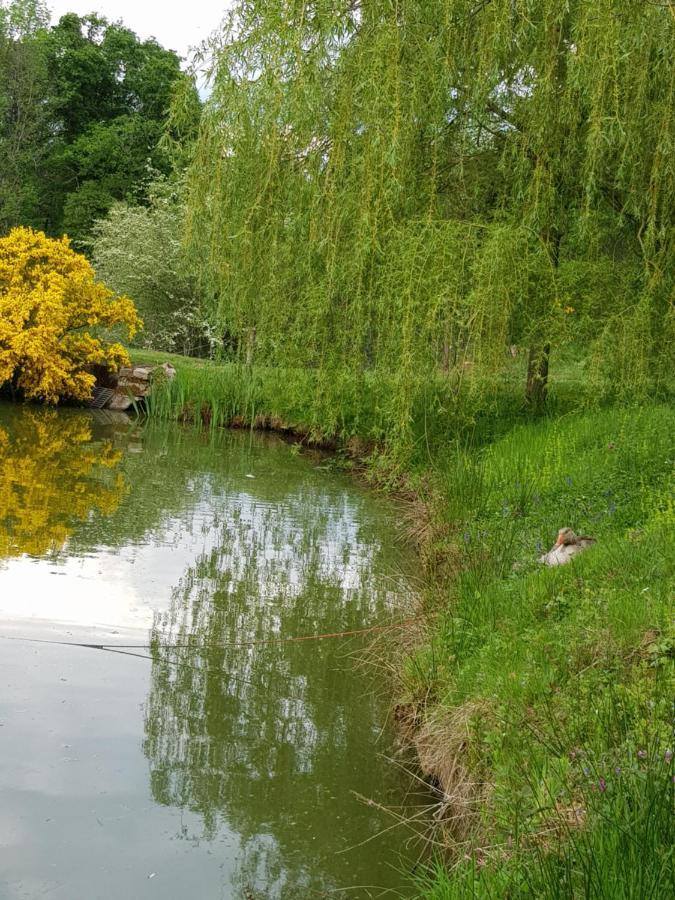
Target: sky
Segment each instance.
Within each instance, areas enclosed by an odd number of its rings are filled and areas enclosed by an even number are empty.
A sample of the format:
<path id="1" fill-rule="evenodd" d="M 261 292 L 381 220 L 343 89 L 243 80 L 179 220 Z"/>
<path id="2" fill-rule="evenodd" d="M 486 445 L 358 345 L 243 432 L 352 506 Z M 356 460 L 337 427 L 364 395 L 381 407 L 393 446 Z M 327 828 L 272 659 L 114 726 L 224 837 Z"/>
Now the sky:
<path id="1" fill-rule="evenodd" d="M 186 3 L 163 0 L 45 0 L 55 23 L 65 12 L 73 12 L 82 15 L 95 11 L 112 21 L 122 20 L 124 24 L 143 39 L 154 37 L 165 48 L 175 50 L 179 55 L 187 58 L 190 48 L 197 45 L 206 38 L 218 27 L 231 0 L 190 0 Z"/>

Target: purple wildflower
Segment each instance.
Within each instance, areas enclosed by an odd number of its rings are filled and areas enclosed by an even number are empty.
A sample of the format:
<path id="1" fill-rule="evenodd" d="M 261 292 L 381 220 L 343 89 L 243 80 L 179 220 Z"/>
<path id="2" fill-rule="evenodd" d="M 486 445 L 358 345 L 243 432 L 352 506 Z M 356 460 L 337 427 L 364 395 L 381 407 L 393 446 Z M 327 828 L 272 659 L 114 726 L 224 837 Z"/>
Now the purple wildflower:
<path id="1" fill-rule="evenodd" d="M 604 778 L 601 777 L 598 782 L 598 787 L 601 792 L 605 792 L 607 787 L 607 784 Z"/>

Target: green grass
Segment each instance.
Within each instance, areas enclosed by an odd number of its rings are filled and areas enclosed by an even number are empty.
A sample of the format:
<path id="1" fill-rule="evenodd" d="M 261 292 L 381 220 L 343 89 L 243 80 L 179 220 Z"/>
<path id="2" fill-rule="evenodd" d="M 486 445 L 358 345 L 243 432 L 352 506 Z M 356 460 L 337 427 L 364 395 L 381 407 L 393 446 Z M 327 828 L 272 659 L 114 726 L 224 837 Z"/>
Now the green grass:
<path id="1" fill-rule="evenodd" d="M 662 761 L 638 763 L 622 771 L 620 788 L 608 787 L 604 792 L 588 791 L 578 796 L 591 820 L 588 825 L 567 828 L 549 837 L 547 847 L 508 848 L 497 861 L 478 854 L 451 867 L 439 861 L 428 867 L 417 879 L 419 895 L 430 900 L 506 900 L 528 900 L 532 898 L 615 900 L 654 900 L 672 897 L 675 892 L 673 869 L 673 844 L 675 837 L 672 781 Z"/>
<path id="2" fill-rule="evenodd" d="M 673 891 L 672 820 L 673 656 L 675 651 L 672 476 L 675 411 L 655 404 L 646 408 L 601 410 L 520 426 L 489 446 L 453 449 L 437 466 L 438 514 L 447 526 L 444 547 L 454 570 L 426 644 L 409 660 L 404 680 L 410 698 L 426 698 L 426 716 L 442 720 L 445 711 L 469 710 L 461 762 L 476 782 L 470 847 L 460 851 L 469 858 L 450 873 L 441 865 L 422 878 L 421 894 L 430 898 L 489 897 L 671 897 Z M 537 562 L 538 555 L 553 544 L 558 528 L 565 526 L 597 537 L 597 544 L 567 566 L 549 570 Z M 458 742 L 448 733 L 448 747 Z"/>
<path id="3" fill-rule="evenodd" d="M 431 900 L 485 900 L 528 900 L 532 898 L 615 900 L 653 900 L 672 897 L 675 891 L 673 872 L 673 844 L 675 837 L 673 810 L 673 785 L 662 760 L 643 764 L 639 761 L 621 771 L 621 787 L 608 786 L 604 791 L 587 791 L 578 795 L 591 820 L 588 825 L 568 828 L 549 836 L 547 846 L 530 848 L 511 847 L 495 861 L 479 854 L 452 867 L 439 862 L 427 868 L 417 881 L 420 895 Z"/>
<path id="4" fill-rule="evenodd" d="M 160 365 L 166 362 L 170 363 L 178 370 L 193 370 L 210 369 L 218 365 L 211 360 L 202 358 L 191 357 L 159 351 L 145 349 L 129 348 L 128 351 L 134 365 Z"/>
<path id="5" fill-rule="evenodd" d="M 474 440 L 490 441 L 519 421 L 527 421 L 532 417 L 523 400 L 525 357 L 505 360 L 503 371 L 485 381 L 469 371 L 458 377 L 421 377 L 410 386 L 404 409 L 396 407 L 399 392 L 396 372 L 329 370 L 317 368 L 275 368 L 259 365 L 252 367 L 230 362 L 219 363 L 152 351 L 131 349 L 134 364 L 170 362 L 178 369 L 174 381 L 154 392 L 147 409 L 152 417 L 197 421 L 214 427 L 257 423 L 288 429 L 314 442 L 342 445 L 355 438 L 367 448 L 387 446 L 386 467 L 390 468 L 396 456 L 400 471 L 428 467 L 430 459 L 457 434 L 472 432 Z M 551 377 L 550 409 L 560 413 L 577 407 L 586 400 L 579 376 L 581 364 L 572 356 L 558 358 Z"/>

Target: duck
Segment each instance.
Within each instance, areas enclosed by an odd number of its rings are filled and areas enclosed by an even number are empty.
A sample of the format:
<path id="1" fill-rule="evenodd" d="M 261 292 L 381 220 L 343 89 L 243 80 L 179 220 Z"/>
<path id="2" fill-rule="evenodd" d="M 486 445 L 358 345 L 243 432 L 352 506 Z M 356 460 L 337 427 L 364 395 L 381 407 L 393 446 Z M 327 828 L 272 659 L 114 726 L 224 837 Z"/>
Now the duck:
<path id="1" fill-rule="evenodd" d="M 556 542 L 549 552 L 540 557 L 539 561 L 548 566 L 555 566 L 565 564 L 571 560 L 574 556 L 596 543 L 596 539 L 587 535 L 577 536 L 571 527 L 566 527 L 559 530 Z"/>

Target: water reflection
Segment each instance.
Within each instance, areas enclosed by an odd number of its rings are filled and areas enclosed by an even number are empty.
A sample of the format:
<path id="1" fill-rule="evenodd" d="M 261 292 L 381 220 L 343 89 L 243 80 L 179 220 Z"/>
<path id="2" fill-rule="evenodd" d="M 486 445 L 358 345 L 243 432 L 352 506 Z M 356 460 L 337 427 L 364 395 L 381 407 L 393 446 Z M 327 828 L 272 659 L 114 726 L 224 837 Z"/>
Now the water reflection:
<path id="1" fill-rule="evenodd" d="M 93 443 L 91 421 L 88 417 L 60 415 L 55 411 L 27 408 L 11 419 L 11 429 L 0 420 L 0 559 L 28 554 L 38 556 L 61 549 L 78 521 L 84 521 L 94 510 L 109 516 L 117 509 L 126 491 L 124 477 L 118 470 L 123 454 L 114 448 L 111 439 Z"/>
<path id="2" fill-rule="evenodd" d="M 91 884 L 106 885 L 96 896 L 150 898 L 160 889 L 164 897 L 303 898 L 360 884 L 345 896 L 380 896 L 380 888 L 406 886 L 397 866 L 405 835 L 385 831 L 392 823 L 379 807 L 401 804 L 400 777 L 377 753 L 389 751 L 390 737 L 381 737 L 387 715 L 372 678 L 354 663 L 368 637 L 293 642 L 298 636 L 355 631 L 401 617 L 401 591 L 392 574 L 400 568 L 388 511 L 350 481 L 325 471 L 317 459 L 297 456 L 281 441 L 245 434 L 209 434 L 162 424 L 116 420 L 71 410 L 52 411 L 0 406 L 0 664 L 8 686 L 0 703 L 0 786 L 5 827 L 14 843 L 13 859 L 0 865 L 0 895 L 12 898 L 50 892 L 58 900 L 89 900 Z M 74 633 L 93 643 L 133 644 L 135 658 L 72 647 Z M 64 845 L 55 850 L 51 822 L 58 822 Z M 67 646 L 50 644 L 56 632 L 66 638 Z M 19 643 L 27 637 L 40 637 L 39 644 Z"/>
<path id="3" fill-rule="evenodd" d="M 343 495 L 341 504 L 310 485 L 278 505 L 243 495 L 230 499 L 217 546 L 190 567 L 173 593 L 169 611 L 158 617 L 152 632 L 152 685 L 146 711 L 144 748 L 150 762 L 153 797 L 159 802 L 191 810 L 203 819 L 205 836 L 213 838 L 224 825 L 240 834 L 243 850 L 236 877 L 239 889 L 265 886 L 265 896 L 306 897 L 310 890 L 328 890 L 350 883 L 354 859 L 342 854 L 358 835 L 369 840 L 384 828 L 381 812 L 357 799 L 358 793 L 385 803 L 393 799 L 392 775 L 374 762 L 383 715 L 372 685 L 346 656 L 363 644 L 338 640 L 286 642 L 287 637 L 356 630 L 369 622 L 387 620 L 396 599 L 386 583 L 376 577 L 381 544 L 359 540 L 356 510 Z M 387 845 L 386 839 L 368 848 L 371 875 L 380 868 L 371 859 Z M 383 860 L 378 883 L 392 882 Z"/>

